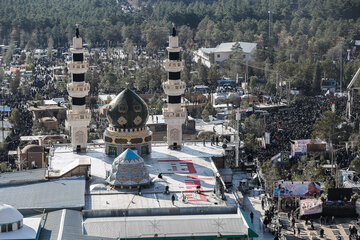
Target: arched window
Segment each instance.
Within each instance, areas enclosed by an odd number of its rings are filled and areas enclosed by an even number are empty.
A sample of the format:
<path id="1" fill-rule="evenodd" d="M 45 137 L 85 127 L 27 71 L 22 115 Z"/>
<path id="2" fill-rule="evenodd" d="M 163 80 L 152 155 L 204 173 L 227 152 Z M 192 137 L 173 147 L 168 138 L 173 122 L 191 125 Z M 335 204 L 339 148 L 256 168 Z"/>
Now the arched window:
<path id="1" fill-rule="evenodd" d="M 142 107 L 140 103 L 136 101 L 134 101 L 133 104 L 133 108 L 135 112 L 141 112 L 142 111 Z"/>

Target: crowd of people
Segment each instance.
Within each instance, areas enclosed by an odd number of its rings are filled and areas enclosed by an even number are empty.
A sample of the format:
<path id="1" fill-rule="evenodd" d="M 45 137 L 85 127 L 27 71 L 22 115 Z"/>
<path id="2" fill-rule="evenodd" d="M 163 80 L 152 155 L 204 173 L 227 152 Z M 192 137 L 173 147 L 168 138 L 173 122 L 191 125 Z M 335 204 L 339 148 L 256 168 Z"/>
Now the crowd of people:
<path id="1" fill-rule="evenodd" d="M 291 141 L 303 139 L 311 139 L 313 136 L 313 125 L 321 116 L 323 112 L 332 110 L 332 105 L 335 105 L 335 110 L 338 116 L 345 116 L 347 97 L 316 96 L 314 97 L 305 96 L 303 97 L 299 97 L 286 108 L 277 108 L 269 111 L 270 114 L 265 116 L 266 123 L 265 132 L 270 132 L 270 144 L 266 146 L 266 149 L 260 149 L 254 153 L 252 153 L 254 158 L 257 158 L 261 161 L 267 160 L 279 153 L 279 152 L 290 151 Z M 352 111 L 355 116 L 360 112 L 360 98 L 355 95 Z M 344 145 L 337 150 L 337 155 L 342 159 L 346 159 L 350 157 L 349 152 L 347 152 Z"/>

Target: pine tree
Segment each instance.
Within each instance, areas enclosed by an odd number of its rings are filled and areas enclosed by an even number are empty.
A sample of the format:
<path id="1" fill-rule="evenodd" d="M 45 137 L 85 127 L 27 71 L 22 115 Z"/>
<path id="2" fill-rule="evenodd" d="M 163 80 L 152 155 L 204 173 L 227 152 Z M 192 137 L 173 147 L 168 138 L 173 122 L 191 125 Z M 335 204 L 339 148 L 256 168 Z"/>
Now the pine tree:
<path id="1" fill-rule="evenodd" d="M 314 95 L 317 95 L 321 93 L 321 67 L 319 63 L 317 63 L 314 70 L 312 84 L 312 91 Z"/>

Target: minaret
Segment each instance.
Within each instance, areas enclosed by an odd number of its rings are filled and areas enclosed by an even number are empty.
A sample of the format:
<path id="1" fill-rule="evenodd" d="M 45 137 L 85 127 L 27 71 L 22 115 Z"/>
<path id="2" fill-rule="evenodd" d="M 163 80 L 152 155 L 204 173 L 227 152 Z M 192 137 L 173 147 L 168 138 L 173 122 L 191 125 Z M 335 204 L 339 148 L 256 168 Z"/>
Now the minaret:
<path id="1" fill-rule="evenodd" d="M 168 80 L 163 83 L 163 87 L 164 91 L 167 96 L 167 105 L 164 106 L 163 111 L 164 119 L 167 126 L 167 142 L 169 148 L 177 149 L 181 148 L 182 142 L 182 124 L 185 122 L 186 114 L 187 116 L 186 109 L 181 107 L 182 97 L 181 95 L 184 93 L 186 86 L 185 82 L 181 81 L 181 75 L 180 73 L 184 66 L 183 62 L 180 58 L 180 50 L 178 42 L 178 38 L 175 27 L 172 28 L 172 33 L 169 37 L 169 47 L 167 47 L 168 55 L 168 59 L 164 61 L 164 67 L 168 74 Z"/>
<path id="2" fill-rule="evenodd" d="M 72 109 L 67 111 L 67 120 L 70 126 L 71 130 L 71 140 L 73 151 L 81 152 L 82 151 L 86 151 L 88 135 L 87 128 L 90 122 L 91 116 L 89 109 L 86 109 L 85 100 L 85 96 L 87 96 L 90 89 L 90 84 L 85 82 L 85 74 L 88 68 L 88 64 L 84 60 L 84 52 L 82 44 L 82 39 L 79 35 L 79 30 L 77 25 L 76 28 L 76 35 L 73 39 L 73 46 L 70 50 L 72 53 L 72 61 L 68 61 L 68 68 L 71 75 L 72 81 L 67 84 L 67 89 L 70 96 L 72 100 Z"/>

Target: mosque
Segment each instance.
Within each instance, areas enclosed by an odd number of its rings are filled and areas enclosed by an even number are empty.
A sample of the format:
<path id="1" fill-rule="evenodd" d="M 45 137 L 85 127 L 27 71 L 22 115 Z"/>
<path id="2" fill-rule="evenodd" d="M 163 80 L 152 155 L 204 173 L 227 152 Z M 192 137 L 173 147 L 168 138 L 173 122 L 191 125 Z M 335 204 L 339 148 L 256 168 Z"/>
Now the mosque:
<path id="1" fill-rule="evenodd" d="M 67 112 L 67 119 L 71 129 L 71 146 L 55 145 L 49 157 L 49 168 L 43 171 L 39 170 L 28 175 L 18 175 L 10 174 L 5 176 L 8 181 L 6 187 L 0 187 L 0 212 L 1 239 L 7 239 L 9 232 L 22 231 L 27 221 L 20 212 L 32 217 L 32 221 L 42 219 L 38 225 L 32 225 L 36 232 L 35 237 L 15 237 L 10 239 L 203 239 L 250 239 L 258 236 L 247 216 L 241 208 L 239 195 L 227 189 L 213 160 L 224 158 L 224 150 L 219 146 L 207 146 L 193 142 L 189 143 L 182 141 L 182 125 L 186 118 L 186 109 L 181 107 L 182 98 L 186 85 L 181 79 L 181 71 L 184 65 L 180 57 L 180 50 L 176 29 L 173 27 L 169 40 L 168 59 L 164 61 L 164 68 L 167 72 L 168 78 L 162 85 L 167 98 L 167 103 L 163 109 L 164 120 L 167 125 L 167 143 L 152 143 L 152 133 L 146 123 L 149 115 L 147 105 L 136 93 L 129 89 L 125 89 L 110 102 L 107 109 L 107 117 L 109 124 L 103 135 L 104 145 L 87 144 L 87 128 L 92 114 L 86 109 L 85 98 L 89 90 L 89 84 L 85 82 L 84 75 L 88 66 L 83 55 L 82 40 L 77 27 L 72 50 L 73 58 L 68 64 L 72 79 L 67 87 L 72 100 L 72 107 Z M 86 161 L 91 167 L 83 169 L 79 164 Z M 19 192 L 26 195 L 25 199 L 20 197 Z"/>

